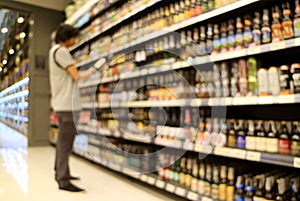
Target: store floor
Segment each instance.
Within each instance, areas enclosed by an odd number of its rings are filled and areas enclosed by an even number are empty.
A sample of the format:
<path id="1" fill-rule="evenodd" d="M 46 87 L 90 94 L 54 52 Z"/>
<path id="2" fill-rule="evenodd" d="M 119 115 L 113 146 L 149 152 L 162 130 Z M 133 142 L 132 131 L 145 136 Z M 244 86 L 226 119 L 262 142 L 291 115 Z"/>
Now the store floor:
<path id="1" fill-rule="evenodd" d="M 33 147 L 27 148 L 26 143 L 26 138 L 11 129 L 0 123 L 0 201 L 169 201 L 177 199 L 168 195 L 157 192 L 152 188 L 145 187 L 143 184 L 137 183 L 91 163 L 75 156 L 71 156 L 70 165 L 73 176 L 80 176 L 81 180 L 74 182 L 74 184 L 86 189 L 86 193 L 72 193 L 60 190 L 54 180 L 54 172 L 53 168 L 55 151 L 54 147 L 50 146 L 44 147 Z"/>

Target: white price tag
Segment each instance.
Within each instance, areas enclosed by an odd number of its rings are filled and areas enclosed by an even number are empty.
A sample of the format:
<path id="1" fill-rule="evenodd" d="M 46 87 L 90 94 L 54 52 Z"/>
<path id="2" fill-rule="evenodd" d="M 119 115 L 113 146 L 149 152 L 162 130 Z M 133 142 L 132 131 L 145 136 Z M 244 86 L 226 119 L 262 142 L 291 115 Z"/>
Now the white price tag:
<path id="1" fill-rule="evenodd" d="M 143 75 L 141 76 L 146 75 L 148 74 L 148 70 L 146 69 L 144 69 L 140 71 L 140 75 Z"/>
<path id="2" fill-rule="evenodd" d="M 278 50 L 285 49 L 286 46 L 285 41 L 281 41 L 279 42 L 271 43 L 270 46 L 270 50 L 273 51 Z"/>
<path id="3" fill-rule="evenodd" d="M 165 186 L 165 182 L 159 179 L 156 181 L 156 187 L 163 189 Z"/>
<path id="4" fill-rule="evenodd" d="M 144 182 L 146 182 L 148 178 L 148 176 L 146 175 L 141 175 L 140 180 Z"/>
<path id="5" fill-rule="evenodd" d="M 298 157 L 294 157 L 293 167 L 294 166 L 296 168 L 300 168 L 300 158 Z"/>
<path id="6" fill-rule="evenodd" d="M 246 151 L 245 150 L 235 149 L 231 149 L 230 157 L 231 155 L 233 158 L 244 159 L 245 159 L 246 155 Z"/>
<path id="7" fill-rule="evenodd" d="M 196 65 L 208 63 L 209 59 L 209 57 L 207 56 L 199 56 L 201 57 L 196 57 L 195 62 Z"/>
<path id="8" fill-rule="evenodd" d="M 261 46 L 256 46 L 252 47 L 247 50 L 247 54 L 250 55 L 258 54 L 261 53 Z"/>
<path id="9" fill-rule="evenodd" d="M 176 194 L 182 197 L 185 197 L 186 191 L 187 190 L 181 187 L 177 187 L 175 191 L 175 195 Z"/>
<path id="10" fill-rule="evenodd" d="M 289 103 L 295 103 L 295 95 L 291 94 L 289 95 L 281 95 L 278 97 L 278 101 L 280 104 Z"/>
<path id="11" fill-rule="evenodd" d="M 153 67 L 149 68 L 149 74 L 154 74 L 156 71 L 156 67 Z"/>
<path id="12" fill-rule="evenodd" d="M 210 198 L 206 197 L 202 197 L 201 201 L 214 201 Z"/>
<path id="13" fill-rule="evenodd" d="M 232 103 L 234 105 L 248 105 L 248 101 L 246 97 L 234 97 Z"/>
<path id="14" fill-rule="evenodd" d="M 187 195 L 187 198 L 190 200 L 194 200 L 192 201 L 198 200 L 198 194 L 194 192 L 190 191 L 189 191 Z"/>
<path id="15" fill-rule="evenodd" d="M 203 145 L 201 144 L 195 144 L 194 149 L 195 152 L 199 152 L 203 149 Z"/>
<path id="16" fill-rule="evenodd" d="M 173 193 L 175 190 L 175 185 L 168 183 L 167 182 L 166 189 L 167 191 Z"/>
<path id="17" fill-rule="evenodd" d="M 233 100 L 234 99 L 230 97 L 226 97 L 225 100 L 225 104 L 228 106 L 232 105 Z"/>
<path id="18" fill-rule="evenodd" d="M 261 159 L 261 153 L 259 152 L 251 151 L 247 151 L 246 159 L 248 160 L 255 161 L 260 161 Z"/>
<path id="19" fill-rule="evenodd" d="M 273 97 L 271 96 L 260 96 L 262 97 L 258 97 L 258 103 L 261 104 L 273 104 Z"/>
<path id="20" fill-rule="evenodd" d="M 300 46 L 300 38 L 295 38 L 295 46 Z"/>
<path id="21" fill-rule="evenodd" d="M 156 183 L 156 179 L 153 177 L 149 176 L 147 180 L 147 183 L 151 185 L 154 185 Z"/>
<path id="22" fill-rule="evenodd" d="M 214 152 L 215 155 L 224 156 L 228 155 L 227 154 L 226 149 L 223 147 L 215 147 Z"/>

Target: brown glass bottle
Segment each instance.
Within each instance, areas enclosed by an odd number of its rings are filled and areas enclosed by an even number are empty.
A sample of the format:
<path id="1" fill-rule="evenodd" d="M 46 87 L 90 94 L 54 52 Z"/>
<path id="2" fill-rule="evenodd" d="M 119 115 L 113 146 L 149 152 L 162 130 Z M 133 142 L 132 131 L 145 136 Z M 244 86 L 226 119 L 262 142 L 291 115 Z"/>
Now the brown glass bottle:
<path id="1" fill-rule="evenodd" d="M 293 121 L 292 128 L 291 145 L 291 153 L 296 156 L 299 156 L 300 154 L 300 139 L 299 126 L 299 122 L 295 121 L 294 123 Z"/>
<path id="2" fill-rule="evenodd" d="M 282 34 L 282 26 L 280 20 L 280 16 L 281 18 L 279 8 L 280 7 L 276 6 L 272 8 L 272 17 L 273 19 L 271 27 L 272 31 L 272 42 L 277 42 L 282 40 L 283 39 Z"/>
<path id="3" fill-rule="evenodd" d="M 235 185 L 235 172 L 234 167 L 229 167 L 228 170 L 227 182 L 226 191 L 226 201 L 234 201 L 234 197 Z"/>
<path id="4" fill-rule="evenodd" d="M 287 2 L 286 2 L 282 4 L 283 12 L 283 16 L 284 16 L 282 20 L 282 35 L 284 39 L 289 39 L 294 37 L 293 21 L 292 21 L 290 16 L 291 16 L 290 4 Z"/>
<path id="5" fill-rule="evenodd" d="M 287 126 L 287 122 L 282 120 L 281 125 L 279 136 L 279 153 L 287 154 L 290 153 L 290 137 L 289 132 Z"/>
<path id="6" fill-rule="evenodd" d="M 217 166 L 213 166 L 213 174 L 211 188 L 211 195 L 210 197 L 214 200 L 218 200 L 219 196 L 219 188 L 220 178 L 220 174 L 219 167 Z"/>
<path id="7" fill-rule="evenodd" d="M 219 198 L 218 196 L 219 201 L 226 201 L 226 196 L 227 180 L 227 166 L 221 166 L 220 171 L 220 175 L 219 192 Z"/>
<path id="8" fill-rule="evenodd" d="M 236 125 L 235 120 L 231 119 L 233 120 L 230 120 L 229 129 L 228 135 L 227 144 L 228 147 L 232 147 L 235 148 L 236 146 L 236 136 L 235 123 Z"/>

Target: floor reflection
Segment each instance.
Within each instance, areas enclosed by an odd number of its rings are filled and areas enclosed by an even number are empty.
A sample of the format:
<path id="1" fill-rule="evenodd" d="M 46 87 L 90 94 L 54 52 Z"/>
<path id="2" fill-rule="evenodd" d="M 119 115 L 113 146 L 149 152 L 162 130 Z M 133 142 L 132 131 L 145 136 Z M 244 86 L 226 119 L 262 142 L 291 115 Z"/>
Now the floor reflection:
<path id="1" fill-rule="evenodd" d="M 1 148 L 0 151 L 0 155 L 3 161 L 1 165 L 5 167 L 7 173 L 12 175 L 24 193 L 28 193 L 28 165 L 27 161 L 28 157 L 28 153 L 26 149 L 22 148 L 15 149 L 11 148 Z"/>
<path id="2" fill-rule="evenodd" d="M 28 157 L 27 144 L 27 137 L 1 123 L 0 124 L 0 163 L 4 168 L 8 174 L 11 174 L 23 191 L 24 193 L 28 193 L 28 165 L 27 161 Z"/>

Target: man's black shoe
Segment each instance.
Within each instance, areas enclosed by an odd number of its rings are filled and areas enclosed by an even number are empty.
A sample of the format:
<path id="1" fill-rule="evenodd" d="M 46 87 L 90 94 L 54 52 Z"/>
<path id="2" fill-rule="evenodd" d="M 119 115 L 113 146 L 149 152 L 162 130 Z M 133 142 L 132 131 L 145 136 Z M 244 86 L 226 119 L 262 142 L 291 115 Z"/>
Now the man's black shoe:
<path id="1" fill-rule="evenodd" d="M 78 177 L 70 176 L 70 178 L 68 179 L 73 180 L 80 180 L 80 178 Z"/>
<path id="2" fill-rule="evenodd" d="M 68 191 L 73 192 L 81 192 L 85 190 L 80 188 L 79 188 L 74 185 L 70 183 L 69 184 L 65 186 L 59 187 L 59 189 Z"/>

